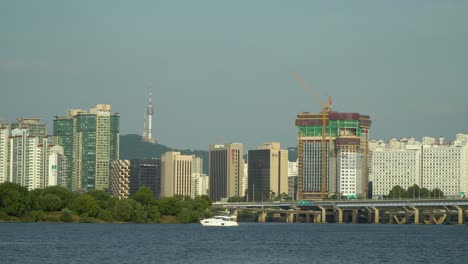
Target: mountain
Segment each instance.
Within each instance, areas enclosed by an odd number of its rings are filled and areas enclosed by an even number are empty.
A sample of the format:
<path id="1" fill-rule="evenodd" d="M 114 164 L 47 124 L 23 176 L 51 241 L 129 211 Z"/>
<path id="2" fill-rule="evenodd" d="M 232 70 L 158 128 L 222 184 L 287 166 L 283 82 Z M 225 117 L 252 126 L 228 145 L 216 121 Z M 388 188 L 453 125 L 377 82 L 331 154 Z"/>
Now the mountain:
<path id="1" fill-rule="evenodd" d="M 120 135 L 120 159 L 125 159 L 129 160 L 134 159 L 159 158 L 165 153 L 169 151 L 177 151 L 184 155 L 194 155 L 203 159 L 203 171 L 206 175 L 208 171 L 208 151 L 198 150 L 186 150 L 174 149 L 164 145 L 156 143 L 154 144 L 147 142 L 143 142 L 140 135 L 132 134 L 127 135 Z"/>
<path id="2" fill-rule="evenodd" d="M 203 159 L 203 173 L 208 174 L 208 150 L 186 150 L 174 149 L 164 145 L 156 143 L 154 144 L 146 142 L 143 142 L 140 135 L 132 134 L 127 135 L 120 135 L 120 159 L 125 159 L 129 160 L 133 159 L 160 158 L 165 152 L 170 151 L 177 151 L 184 155 L 194 155 Z M 297 161 L 297 147 L 288 147 L 288 157 L 289 161 Z M 247 159 L 246 155 L 244 155 L 244 159 Z"/>

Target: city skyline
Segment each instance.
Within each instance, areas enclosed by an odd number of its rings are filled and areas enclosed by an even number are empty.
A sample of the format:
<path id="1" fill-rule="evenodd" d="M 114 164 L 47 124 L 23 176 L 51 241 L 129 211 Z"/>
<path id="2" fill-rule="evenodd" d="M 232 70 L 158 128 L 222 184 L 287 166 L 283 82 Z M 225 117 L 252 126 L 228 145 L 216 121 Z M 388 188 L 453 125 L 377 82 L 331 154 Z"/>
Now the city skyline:
<path id="1" fill-rule="evenodd" d="M 468 132 L 468 123 L 462 121 L 467 112 L 465 105 L 468 61 L 467 44 L 468 3 L 460 1 L 394 1 L 386 3 L 362 1 L 357 4 L 344 1 L 298 1 L 293 4 L 276 1 L 254 1 L 234 3 L 213 1 L 147 3 L 139 5 L 105 1 L 97 3 L 83 1 L 59 6 L 53 1 L 12 2 L 0 3 L 0 58 L 1 116 L 5 123 L 13 123 L 18 118 L 42 118 L 51 134 L 53 116 L 63 115 L 68 108 L 87 108 L 98 103 L 110 104 L 121 116 L 121 134 L 141 134 L 143 123 L 142 116 L 148 104 L 148 89 L 152 88 L 155 113 L 153 117 L 153 134 L 160 144 L 182 149 L 206 149 L 219 138 L 223 143 L 240 142 L 249 150 L 265 142 L 276 141 L 287 147 L 297 146 L 297 130 L 293 122 L 299 112 L 319 113 L 321 105 L 305 92 L 290 73 L 291 67 L 301 76 L 322 101 L 331 95 L 336 111 L 369 114 L 373 123 L 369 139 L 385 139 L 404 137 L 443 136 L 450 142 L 455 134 Z"/>

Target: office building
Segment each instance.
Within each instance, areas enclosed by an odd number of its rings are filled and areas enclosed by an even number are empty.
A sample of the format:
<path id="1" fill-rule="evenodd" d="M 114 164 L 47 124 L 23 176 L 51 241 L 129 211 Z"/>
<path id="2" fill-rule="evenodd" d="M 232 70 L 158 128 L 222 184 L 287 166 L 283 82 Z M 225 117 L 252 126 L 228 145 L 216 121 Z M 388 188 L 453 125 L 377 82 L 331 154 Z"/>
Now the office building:
<path id="1" fill-rule="evenodd" d="M 240 143 L 233 143 L 229 144 L 209 144 L 209 173 L 210 181 L 209 196 L 213 202 L 220 201 L 226 199 L 226 200 L 230 197 L 237 197 L 244 196 L 244 191 L 242 188 L 242 182 L 244 169 L 243 150 L 243 145 Z"/>
<path id="2" fill-rule="evenodd" d="M 181 155 L 180 152 L 175 152 L 171 151 L 165 153 L 161 158 L 162 167 L 161 190 L 161 197 L 172 197 L 175 195 L 188 196 L 192 196 L 192 161 L 194 156 L 190 155 Z"/>
<path id="3" fill-rule="evenodd" d="M 161 159 L 140 159 L 138 160 L 130 160 L 130 196 L 134 195 L 142 187 L 146 187 L 150 188 L 156 200 L 161 197 L 162 176 L 162 163 Z"/>
<path id="4" fill-rule="evenodd" d="M 280 150 L 280 143 L 274 142 L 270 143 L 266 143 L 258 147 L 258 150 L 248 150 L 248 197 L 249 201 L 267 201 L 284 194 L 288 194 L 288 150 Z"/>
<path id="5" fill-rule="evenodd" d="M 29 135 L 38 137 L 40 141 L 47 135 L 46 130 L 46 124 L 42 122 L 42 119 L 38 118 L 18 118 L 16 123 L 12 123 L 11 126 L 11 130 L 18 129 L 23 129 L 27 130 Z"/>
<path id="6" fill-rule="evenodd" d="M 370 177 L 373 187 L 373 197 L 376 198 L 387 195 L 394 186 L 398 186 L 407 189 L 415 184 L 422 188 L 430 190 L 439 189 L 447 196 L 454 197 L 458 197 L 466 195 L 468 188 L 468 135 L 464 134 L 458 134 L 454 142 L 446 143 L 443 137 L 437 141 L 435 138 L 428 137 L 424 137 L 421 143 L 413 138 L 391 139 L 386 145 L 382 140 L 369 142 L 370 156 Z"/>
<path id="7" fill-rule="evenodd" d="M 64 154 L 68 161 L 68 177 L 69 187 L 73 190 L 105 190 L 109 188 L 111 174 L 112 160 L 119 160 L 119 115 L 110 113 L 111 106 L 104 104 L 98 104 L 95 108 L 85 111 L 78 109 L 69 109 L 66 116 L 54 118 L 54 139 L 56 144 L 61 145 L 64 149 Z"/>
<path id="8" fill-rule="evenodd" d="M 130 196 L 130 160 L 114 160 L 112 163 L 112 175 L 110 191 L 111 195 L 120 199 L 127 198 Z"/>
<path id="9" fill-rule="evenodd" d="M 346 195 L 350 197 L 363 197 L 367 195 L 368 176 L 367 171 L 367 164 L 368 150 L 367 146 L 369 130 L 371 123 L 369 116 L 361 115 L 357 113 L 342 113 L 330 111 L 323 113 L 299 113 L 295 123 L 299 130 L 298 143 L 298 185 L 299 199 L 311 199 L 326 198 L 331 195 L 336 194 Z"/>

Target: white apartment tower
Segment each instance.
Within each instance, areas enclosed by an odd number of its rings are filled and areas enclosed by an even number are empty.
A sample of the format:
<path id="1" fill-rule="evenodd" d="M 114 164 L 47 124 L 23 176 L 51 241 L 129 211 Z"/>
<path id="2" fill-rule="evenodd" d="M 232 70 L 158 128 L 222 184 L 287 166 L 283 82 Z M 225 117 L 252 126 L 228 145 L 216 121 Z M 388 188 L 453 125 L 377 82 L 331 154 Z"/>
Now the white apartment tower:
<path id="1" fill-rule="evenodd" d="M 209 184 L 209 180 L 207 175 L 203 173 L 203 159 L 199 157 L 193 157 L 192 162 L 192 198 L 203 195 L 207 195 L 208 193 Z"/>
<path id="2" fill-rule="evenodd" d="M 8 180 L 9 179 L 8 170 L 8 150 L 9 130 L 9 126 L 5 124 L 1 123 L 1 119 L 0 122 L 0 184 Z"/>
<path id="3" fill-rule="evenodd" d="M 15 183 L 19 184 L 31 190 L 41 187 L 41 182 L 39 169 L 41 157 L 39 147 L 38 149 L 39 142 L 39 138 L 34 136 L 29 136 L 27 129 L 13 129 L 9 138 L 9 181 Z"/>

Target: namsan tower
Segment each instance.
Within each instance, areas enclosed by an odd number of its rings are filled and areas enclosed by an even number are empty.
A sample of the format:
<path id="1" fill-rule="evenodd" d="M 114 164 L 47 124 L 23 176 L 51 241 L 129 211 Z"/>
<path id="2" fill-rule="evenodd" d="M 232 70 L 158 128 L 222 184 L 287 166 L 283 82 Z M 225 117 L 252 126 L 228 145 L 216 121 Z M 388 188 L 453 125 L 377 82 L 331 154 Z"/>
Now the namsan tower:
<path id="1" fill-rule="evenodd" d="M 156 143 L 156 139 L 153 137 L 152 132 L 152 119 L 154 111 L 153 109 L 152 100 L 152 92 L 150 88 L 148 106 L 145 113 L 144 120 L 144 124 L 142 136 L 142 140 L 146 142 L 152 143 Z"/>

